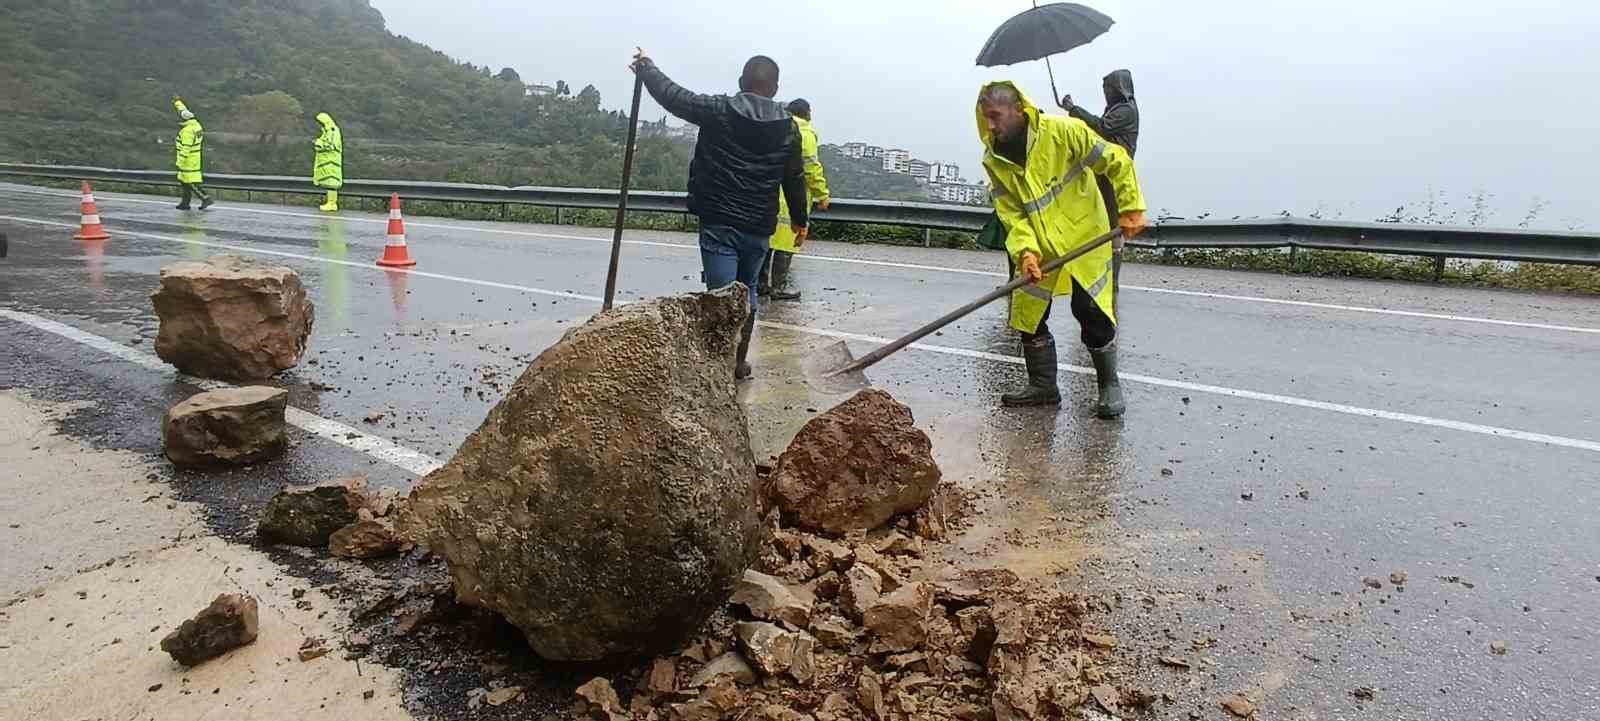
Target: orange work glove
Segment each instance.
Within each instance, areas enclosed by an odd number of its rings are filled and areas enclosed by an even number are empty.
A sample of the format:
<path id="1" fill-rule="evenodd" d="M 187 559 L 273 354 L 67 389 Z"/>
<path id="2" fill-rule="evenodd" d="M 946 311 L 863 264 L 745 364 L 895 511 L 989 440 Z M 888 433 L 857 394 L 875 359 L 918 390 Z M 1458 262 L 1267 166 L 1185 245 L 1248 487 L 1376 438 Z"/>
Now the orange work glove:
<path id="1" fill-rule="evenodd" d="M 791 229 L 795 235 L 795 245 L 796 249 L 801 248 L 808 237 L 808 226 L 792 225 Z"/>
<path id="2" fill-rule="evenodd" d="M 1037 283 L 1043 279 L 1043 275 L 1041 271 L 1038 256 L 1034 253 L 1024 251 L 1020 257 L 1020 266 L 1021 274 L 1028 279 L 1030 283 Z"/>
<path id="3" fill-rule="evenodd" d="M 1123 237 L 1115 244 L 1119 250 L 1122 246 L 1122 241 L 1136 237 L 1148 227 L 1148 225 L 1144 211 L 1129 211 L 1121 214 L 1118 223 L 1123 232 Z"/>

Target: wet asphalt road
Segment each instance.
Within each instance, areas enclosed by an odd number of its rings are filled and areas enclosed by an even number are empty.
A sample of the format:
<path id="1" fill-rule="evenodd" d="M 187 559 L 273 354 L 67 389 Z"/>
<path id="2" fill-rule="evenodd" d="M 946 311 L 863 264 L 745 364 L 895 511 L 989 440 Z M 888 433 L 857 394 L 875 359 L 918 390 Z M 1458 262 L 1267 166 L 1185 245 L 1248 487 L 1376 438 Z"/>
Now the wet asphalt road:
<path id="1" fill-rule="evenodd" d="M 1415 718 L 1599 718 L 1600 512 L 1600 302 L 1592 298 L 1134 265 L 1124 269 L 1122 359 L 1131 411 L 1117 424 L 1091 420 L 1092 376 L 1064 372 L 1068 401 L 1059 412 L 999 410 L 994 397 L 1021 377 L 1021 366 L 972 353 L 1016 355 L 1001 308 L 986 309 L 873 369 L 872 380 L 913 407 L 947 473 L 969 487 L 991 491 L 980 525 L 951 552 L 960 563 L 1006 566 L 1119 600 L 1111 624 L 1137 657 L 1184 656 L 1198 665 L 1188 674 L 1149 667 L 1147 686 L 1179 697 L 1161 716 L 1219 718 L 1215 697 L 1248 692 L 1268 719 Z M 0 231 L 10 235 L 10 257 L 0 261 L 0 309 L 33 313 L 150 353 L 157 326 L 148 298 L 163 264 L 238 248 L 267 253 L 301 272 L 318 310 L 308 362 L 281 378 L 293 405 L 442 459 L 468 434 L 533 355 L 597 311 L 609 241 L 607 230 L 411 218 L 407 230 L 419 273 L 384 272 L 372 265 L 385 243 L 382 217 L 347 211 L 335 217 L 283 206 L 222 204 L 205 214 L 176 212 L 164 197 L 98 195 L 112 241 L 87 246 L 69 238 L 76 225 L 78 204 L 71 193 L 0 184 Z M 796 379 L 799 357 L 839 333 L 893 337 L 994 286 L 1002 260 L 995 254 L 820 243 L 796 264 L 805 301 L 771 308 L 763 328 L 756 343 L 758 378 L 743 389 L 759 457 L 776 453 L 805 419 L 831 403 Z M 159 454 L 157 415 L 192 390 L 164 376 L 14 321 L 0 319 L 0 388 L 21 388 L 41 398 L 99 403 L 67 420 L 66 430 L 99 445 Z M 238 537 L 275 484 L 360 472 L 380 483 L 409 485 L 412 474 L 302 432 L 293 454 L 227 481 L 178 475 L 173 482 L 206 500 L 218 532 Z M 624 300 L 698 289 L 698 256 L 687 234 L 629 231 L 620 284 Z M 1066 313 L 1055 324 L 1066 364 L 1088 365 Z M 1491 655 L 1492 641 L 1510 642 L 1509 655 Z M 1371 702 L 1350 695 L 1359 686 L 1376 690 Z M 1373 308 L 1451 317 L 1396 315 Z"/>

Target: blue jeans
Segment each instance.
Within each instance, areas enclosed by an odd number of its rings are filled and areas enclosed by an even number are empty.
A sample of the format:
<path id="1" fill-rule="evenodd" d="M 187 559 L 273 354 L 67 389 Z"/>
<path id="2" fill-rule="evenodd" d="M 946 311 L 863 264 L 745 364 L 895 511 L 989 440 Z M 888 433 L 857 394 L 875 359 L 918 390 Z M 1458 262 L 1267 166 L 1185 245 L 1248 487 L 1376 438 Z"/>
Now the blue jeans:
<path id="1" fill-rule="evenodd" d="M 740 361 L 744 360 L 743 350 L 748 348 L 760 299 L 756 293 L 758 281 L 769 247 L 770 235 L 758 235 L 746 233 L 728 226 L 708 225 L 701 229 L 699 240 L 703 269 L 702 276 L 708 290 L 713 290 L 730 285 L 737 280 L 746 286 L 751 309 L 750 315 L 746 320 L 741 348 Z"/>

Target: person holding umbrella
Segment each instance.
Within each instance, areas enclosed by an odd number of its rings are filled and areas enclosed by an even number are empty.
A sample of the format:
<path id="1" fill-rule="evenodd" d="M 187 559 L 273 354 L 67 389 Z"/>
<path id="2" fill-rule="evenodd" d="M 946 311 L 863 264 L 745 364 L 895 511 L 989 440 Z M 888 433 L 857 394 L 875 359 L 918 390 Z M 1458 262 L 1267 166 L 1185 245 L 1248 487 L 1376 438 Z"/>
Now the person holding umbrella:
<path id="1" fill-rule="evenodd" d="M 1039 266 L 1067 254 L 1109 231 L 1105 208 L 1090 174 L 1107 176 L 1122 206 L 1118 224 L 1124 234 L 1115 246 L 1146 229 L 1145 206 L 1131 156 L 1119 145 L 1106 142 L 1080 120 L 1043 114 L 1011 81 L 998 81 L 981 87 L 976 105 L 978 133 L 986 151 L 983 163 L 991 183 L 992 202 L 1005 235 L 1005 247 L 1013 265 L 1033 283 L 1012 294 L 1011 325 L 1020 333 L 1028 381 L 1024 389 L 1001 396 L 1006 406 L 1057 405 L 1060 401 L 1056 345 L 1047 323 L 1055 297 L 1067 296 L 1096 370 L 1099 395 L 1094 412 L 1105 420 L 1121 416 L 1126 408 L 1117 373 L 1115 291 L 1112 247 L 1101 246 L 1046 276 Z"/>
<path id="2" fill-rule="evenodd" d="M 1104 138 L 1123 147 L 1130 156 L 1135 156 L 1139 130 L 1140 114 L 1135 100 L 1131 71 L 1119 68 L 1103 78 L 1103 91 L 1107 104 L 1106 110 L 1102 116 L 1098 116 L 1074 103 L 1070 94 L 1062 97 L 1058 105 L 1072 117 L 1082 121 Z M 1117 206 L 1111 185 L 1107 179 L 1100 177 L 1097 182 L 1105 199 L 1111 222 L 1116 224 Z"/>

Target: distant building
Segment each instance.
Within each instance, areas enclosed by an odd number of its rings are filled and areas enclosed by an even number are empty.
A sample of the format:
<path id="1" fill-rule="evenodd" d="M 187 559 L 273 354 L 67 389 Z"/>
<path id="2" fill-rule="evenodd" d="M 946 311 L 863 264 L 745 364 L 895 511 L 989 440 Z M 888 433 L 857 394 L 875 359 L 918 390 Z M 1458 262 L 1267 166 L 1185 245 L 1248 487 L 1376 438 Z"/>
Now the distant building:
<path id="1" fill-rule="evenodd" d="M 885 151 L 881 146 L 875 146 L 869 145 L 864 148 L 863 155 L 864 158 L 875 159 L 881 159 Z"/>
<path id="2" fill-rule="evenodd" d="M 844 145 L 842 149 L 842 154 L 849 158 L 858 159 L 865 157 L 865 152 L 868 146 L 864 143 L 858 142 L 852 142 Z"/>
<path id="3" fill-rule="evenodd" d="M 930 173 L 930 169 L 935 165 L 922 160 L 913 159 L 908 162 L 908 172 L 916 178 L 923 181 L 936 182 L 936 178 Z"/>
<path id="4" fill-rule="evenodd" d="M 937 183 L 962 183 L 959 165 L 951 163 L 936 163 L 932 164 L 929 170 L 929 181 Z"/>
<path id="5" fill-rule="evenodd" d="M 985 186 L 961 183 L 938 183 L 928 185 L 928 193 L 931 198 L 949 203 L 970 204 L 984 203 L 989 199 Z"/>
<path id="6" fill-rule="evenodd" d="M 911 157 L 909 151 L 898 149 L 882 150 L 882 167 L 884 171 L 904 174 L 910 172 L 910 165 Z"/>
<path id="7" fill-rule="evenodd" d="M 556 95 L 557 91 L 554 87 L 548 85 L 538 84 L 526 85 L 525 96 L 531 96 L 552 97 Z"/>

